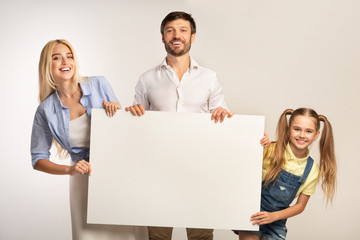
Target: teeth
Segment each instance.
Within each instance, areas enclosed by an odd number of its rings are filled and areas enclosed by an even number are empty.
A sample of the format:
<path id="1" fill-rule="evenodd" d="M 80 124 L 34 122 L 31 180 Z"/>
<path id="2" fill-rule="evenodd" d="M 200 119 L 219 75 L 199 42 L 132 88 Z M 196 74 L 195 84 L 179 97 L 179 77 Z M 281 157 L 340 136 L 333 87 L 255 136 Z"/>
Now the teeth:
<path id="1" fill-rule="evenodd" d="M 71 69 L 69 68 L 63 68 L 59 70 L 63 71 L 69 71 Z"/>
<path id="2" fill-rule="evenodd" d="M 172 44 L 177 45 L 181 45 L 181 42 L 175 42 Z"/>

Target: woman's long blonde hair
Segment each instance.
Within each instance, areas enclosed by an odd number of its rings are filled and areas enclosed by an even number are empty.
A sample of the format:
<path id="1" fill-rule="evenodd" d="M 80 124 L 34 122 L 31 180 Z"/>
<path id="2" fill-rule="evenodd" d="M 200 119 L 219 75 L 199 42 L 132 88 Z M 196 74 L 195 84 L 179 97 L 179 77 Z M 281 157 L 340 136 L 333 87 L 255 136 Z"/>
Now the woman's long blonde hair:
<path id="1" fill-rule="evenodd" d="M 320 121 L 324 122 L 321 137 L 319 142 L 320 156 L 320 178 L 322 190 L 326 196 L 327 202 L 332 202 L 336 189 L 336 176 L 337 168 L 335 154 L 332 126 L 325 116 L 317 114 L 314 110 L 307 108 L 300 108 L 295 110 L 289 109 L 285 110 L 278 121 L 277 130 L 277 141 L 273 151 L 269 151 L 265 157 L 270 158 L 270 166 L 264 178 L 266 186 L 272 181 L 276 180 L 280 170 L 285 164 L 285 153 L 286 147 L 289 142 L 290 138 L 289 130 L 295 117 L 300 115 L 310 117 L 314 119 L 317 132 L 320 128 Z M 289 121 L 288 125 L 287 115 L 290 115 Z"/>
<path id="2" fill-rule="evenodd" d="M 67 41 L 63 39 L 55 39 L 57 40 L 52 40 L 47 43 L 42 50 L 40 57 L 39 66 L 39 102 L 42 102 L 56 90 L 56 82 L 53 76 L 51 71 L 52 61 L 52 55 L 54 47 L 58 44 L 63 44 L 67 46 L 70 50 L 72 54 L 74 62 L 74 74 L 73 79 L 74 85 L 78 85 L 80 80 L 79 72 L 78 67 L 78 61 L 74 50 L 71 44 Z M 58 155 L 60 159 L 67 158 L 68 154 L 54 138 L 53 141 L 58 151 Z"/>

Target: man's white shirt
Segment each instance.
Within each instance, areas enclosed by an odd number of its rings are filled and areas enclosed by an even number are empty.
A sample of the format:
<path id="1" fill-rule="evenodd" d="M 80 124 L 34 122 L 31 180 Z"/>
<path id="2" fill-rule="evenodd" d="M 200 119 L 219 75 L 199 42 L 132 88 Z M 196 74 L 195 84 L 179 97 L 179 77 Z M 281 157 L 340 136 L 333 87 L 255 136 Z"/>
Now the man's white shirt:
<path id="1" fill-rule="evenodd" d="M 157 111 L 180 112 L 209 113 L 213 112 L 218 107 L 227 108 L 222 91 L 222 87 L 218 81 L 215 72 L 206 68 L 200 66 L 190 57 L 191 64 L 189 68 L 185 73 L 180 82 L 174 69 L 167 64 L 165 58 L 161 64 L 153 68 L 141 75 L 139 80 L 135 88 L 135 97 L 134 104 L 142 104 L 145 110 Z"/>

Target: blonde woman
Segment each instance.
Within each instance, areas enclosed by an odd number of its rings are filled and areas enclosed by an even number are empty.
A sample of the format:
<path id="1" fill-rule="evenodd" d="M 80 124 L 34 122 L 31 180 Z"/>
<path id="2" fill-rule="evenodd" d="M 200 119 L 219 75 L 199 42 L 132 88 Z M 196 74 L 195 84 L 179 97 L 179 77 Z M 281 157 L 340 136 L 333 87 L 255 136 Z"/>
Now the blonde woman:
<path id="1" fill-rule="evenodd" d="M 34 120 L 31 139 L 31 148 L 32 162 L 34 169 L 52 174 L 63 175 L 70 175 L 70 202 L 73 240 L 102 239 L 111 239 L 131 240 L 135 239 L 134 227 L 96 225 L 86 224 L 87 194 L 88 177 L 91 173 L 91 165 L 89 161 L 90 126 L 91 112 L 92 108 L 104 108 L 109 116 L 114 115 L 121 107 L 110 85 L 104 77 L 92 77 L 80 78 L 77 60 L 73 47 L 65 40 L 52 40 L 46 44 L 41 53 L 39 65 L 39 96 L 40 104 L 37 109 Z M 49 161 L 52 142 L 56 144 L 60 158 L 70 155 L 72 165 L 60 165 Z"/>

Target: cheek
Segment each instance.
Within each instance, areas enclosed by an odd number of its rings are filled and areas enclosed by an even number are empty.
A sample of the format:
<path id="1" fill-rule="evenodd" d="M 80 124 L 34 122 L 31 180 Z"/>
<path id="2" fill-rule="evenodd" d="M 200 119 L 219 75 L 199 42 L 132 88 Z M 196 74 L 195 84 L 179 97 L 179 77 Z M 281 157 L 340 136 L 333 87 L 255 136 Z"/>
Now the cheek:
<path id="1" fill-rule="evenodd" d="M 317 139 L 317 135 L 315 134 L 314 133 L 311 137 L 313 142 L 314 141 Z"/>
<path id="2" fill-rule="evenodd" d="M 293 138 L 298 134 L 294 131 L 290 131 L 289 135 L 291 139 L 292 138 Z"/>
<path id="3" fill-rule="evenodd" d="M 54 64 L 52 64 L 51 69 L 51 73 L 54 73 L 56 69 L 56 65 Z"/>

